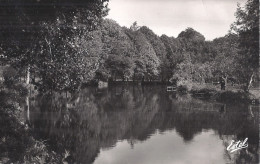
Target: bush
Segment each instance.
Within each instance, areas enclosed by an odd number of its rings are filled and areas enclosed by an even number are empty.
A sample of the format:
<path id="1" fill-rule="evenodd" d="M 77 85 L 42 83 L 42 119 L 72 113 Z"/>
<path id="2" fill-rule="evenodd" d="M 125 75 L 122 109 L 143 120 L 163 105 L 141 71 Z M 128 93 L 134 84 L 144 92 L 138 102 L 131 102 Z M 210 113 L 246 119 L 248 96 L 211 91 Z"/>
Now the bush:
<path id="1" fill-rule="evenodd" d="M 185 87 L 188 91 L 190 91 L 193 85 L 193 82 L 190 80 L 178 80 L 177 82 L 177 86 L 181 86 Z"/>

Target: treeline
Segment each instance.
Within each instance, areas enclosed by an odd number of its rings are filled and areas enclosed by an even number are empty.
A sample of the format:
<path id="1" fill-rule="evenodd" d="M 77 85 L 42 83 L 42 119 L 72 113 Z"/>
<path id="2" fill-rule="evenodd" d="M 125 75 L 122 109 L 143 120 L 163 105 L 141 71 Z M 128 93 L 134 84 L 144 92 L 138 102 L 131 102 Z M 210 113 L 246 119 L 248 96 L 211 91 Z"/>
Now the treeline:
<path id="1" fill-rule="evenodd" d="M 149 27 L 143 26 L 139 27 L 135 21 L 130 28 L 125 27 L 121 27 L 118 23 L 110 19 L 104 19 L 100 27 L 95 33 L 100 33 L 92 41 L 98 44 L 100 49 L 99 54 L 99 66 L 96 72 L 95 79 L 107 81 L 109 80 L 114 81 L 119 80 L 126 81 L 130 80 L 137 81 L 160 81 L 165 82 L 170 81 L 172 82 L 177 81 L 178 85 L 186 85 L 190 86 L 194 83 L 219 82 L 220 79 L 228 82 L 245 85 L 246 90 L 252 83 L 253 79 L 258 80 L 257 76 L 253 77 L 256 72 L 258 64 L 253 64 L 258 60 L 256 52 L 244 53 L 244 49 L 250 49 L 258 43 L 257 39 L 253 40 L 252 38 L 242 38 L 242 33 L 233 27 L 238 27 L 239 22 L 235 22 L 232 26 L 229 33 L 223 37 L 217 38 L 212 41 L 206 41 L 204 36 L 190 27 L 180 33 L 177 38 L 171 37 L 165 35 L 159 36 L 154 33 Z M 248 9 L 241 10 L 238 7 L 237 16 L 239 20 L 239 12 L 244 12 Z M 253 17 L 256 15 L 248 15 L 248 17 Z M 250 43 L 246 45 L 245 39 Z M 257 24 L 254 28 L 258 27 Z M 251 3 L 249 1 L 247 5 Z"/>
<path id="2" fill-rule="evenodd" d="M 1 52 L 8 63 L 18 70 L 20 74 L 26 70 L 27 76 L 32 78 L 34 83 L 45 90 L 67 90 L 76 89 L 80 86 L 82 82 L 88 82 L 92 80 L 112 81 L 119 80 L 126 81 L 130 80 L 137 81 L 177 81 L 178 85 L 190 85 L 193 83 L 201 83 L 218 81 L 220 78 L 244 85 L 248 88 L 257 77 L 259 41 L 258 30 L 258 0 L 248 0 L 244 8 L 238 7 L 236 14 L 237 21 L 232 24 L 230 32 L 226 36 L 214 39 L 213 41 L 206 41 L 203 35 L 191 28 L 188 28 L 180 33 L 177 38 L 171 37 L 165 35 L 159 36 L 146 26 L 139 27 L 136 22 L 129 28 L 121 26 L 113 20 L 107 19 L 102 19 L 107 13 L 107 7 L 104 1 L 90 2 L 96 7 L 87 7 L 87 10 L 83 10 L 76 5 L 69 3 L 69 8 L 60 7 L 55 7 L 46 15 L 46 9 L 42 9 L 42 5 L 36 5 L 34 10 L 25 8 L 23 5 L 18 7 L 23 14 L 14 15 L 12 19 L 4 20 L 13 28 L 18 26 L 13 25 L 15 19 L 19 24 L 18 32 L 15 33 L 1 26 L 2 33 L 1 34 L 5 39 L 1 43 Z M 41 17 L 35 18 L 31 12 L 40 8 L 42 12 Z M 17 7 L 4 9 L 6 13 L 17 10 Z M 34 77 L 41 79 L 34 81 Z M 29 22 L 30 26 L 26 26 Z"/>
<path id="3" fill-rule="evenodd" d="M 171 79 L 186 80 L 197 82 L 204 82 L 218 76 L 224 76 L 232 75 L 233 78 L 235 74 L 235 67 L 229 67 L 238 54 L 238 36 L 234 34 L 228 34 L 224 37 L 218 38 L 211 41 L 205 41 L 205 37 L 203 35 L 191 28 L 187 28 L 185 31 L 181 32 L 177 38 L 169 37 L 165 35 L 157 36 L 152 30 L 145 26 L 139 27 L 136 22 L 129 28 L 121 27 L 114 21 L 109 19 L 104 19 L 99 30 L 100 36 L 96 38 L 94 42 L 96 43 L 100 41 L 99 45 L 102 45 L 103 47 L 98 56 L 100 56 L 100 66 L 97 71 L 96 78 L 106 80 L 110 79 L 115 80 L 119 79 L 124 80 L 144 80 L 149 81 L 153 80 L 170 81 Z"/>

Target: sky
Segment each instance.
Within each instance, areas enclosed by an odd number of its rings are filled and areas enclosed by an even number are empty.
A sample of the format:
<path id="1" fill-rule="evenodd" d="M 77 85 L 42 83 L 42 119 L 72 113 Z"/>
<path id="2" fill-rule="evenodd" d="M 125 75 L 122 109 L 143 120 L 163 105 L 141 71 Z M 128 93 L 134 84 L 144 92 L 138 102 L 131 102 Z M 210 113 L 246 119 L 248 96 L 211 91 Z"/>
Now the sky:
<path id="1" fill-rule="evenodd" d="M 110 10 L 107 18 L 113 19 L 122 26 L 130 27 L 136 20 L 139 26 L 147 26 L 152 30 L 158 35 L 166 34 L 168 36 L 172 36 L 177 37 L 180 32 L 184 30 L 188 27 L 191 27 L 205 36 L 206 40 L 212 40 L 215 38 L 225 36 L 230 28 L 230 26 L 235 20 L 235 16 L 234 14 L 236 10 L 238 2 L 243 5 L 247 0 L 109 0 L 109 6 Z"/>

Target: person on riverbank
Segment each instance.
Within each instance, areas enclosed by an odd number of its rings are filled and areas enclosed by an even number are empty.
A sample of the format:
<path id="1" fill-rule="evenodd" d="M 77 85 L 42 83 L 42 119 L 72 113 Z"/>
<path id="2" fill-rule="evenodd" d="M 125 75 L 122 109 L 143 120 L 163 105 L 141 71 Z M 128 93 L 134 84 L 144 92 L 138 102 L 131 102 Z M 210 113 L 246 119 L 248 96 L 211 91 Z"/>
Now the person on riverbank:
<path id="1" fill-rule="evenodd" d="M 221 90 L 225 90 L 226 84 L 225 80 L 222 76 L 220 79 Z"/>

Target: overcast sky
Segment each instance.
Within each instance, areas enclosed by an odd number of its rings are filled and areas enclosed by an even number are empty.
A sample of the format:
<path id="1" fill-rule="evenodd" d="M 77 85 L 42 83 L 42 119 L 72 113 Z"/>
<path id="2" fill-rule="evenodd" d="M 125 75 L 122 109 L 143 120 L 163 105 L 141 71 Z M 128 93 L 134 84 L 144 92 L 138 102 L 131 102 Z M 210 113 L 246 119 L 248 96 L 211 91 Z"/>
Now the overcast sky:
<path id="1" fill-rule="evenodd" d="M 234 22 L 235 18 L 234 14 L 237 7 L 237 3 L 244 4 L 247 0 L 110 0 L 109 5 L 110 11 L 107 17 L 115 20 L 122 26 L 130 27 L 131 24 L 136 20 L 139 26 L 147 26 L 159 35 L 165 34 L 169 36 L 177 37 L 180 32 L 184 30 L 188 27 L 191 27 L 203 34 L 206 38 L 206 40 L 211 40 L 217 37 L 224 36 L 228 31 L 232 22 Z"/>

